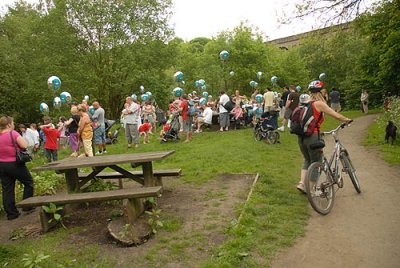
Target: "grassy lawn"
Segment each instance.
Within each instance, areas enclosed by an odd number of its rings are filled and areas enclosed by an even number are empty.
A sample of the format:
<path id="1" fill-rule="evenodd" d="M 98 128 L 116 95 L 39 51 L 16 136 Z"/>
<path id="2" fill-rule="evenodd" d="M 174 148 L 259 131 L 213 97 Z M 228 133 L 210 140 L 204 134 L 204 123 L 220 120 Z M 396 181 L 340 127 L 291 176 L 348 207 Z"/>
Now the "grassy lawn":
<path id="1" fill-rule="evenodd" d="M 119 136 L 119 144 L 108 146 L 108 154 L 169 150 L 176 150 L 175 155 L 154 164 L 154 168 L 182 168 L 183 174 L 178 183 L 198 186 L 214 179 L 220 174 L 231 173 L 260 173 L 260 177 L 238 228 L 223 227 L 229 238 L 223 244 L 211 249 L 209 258 L 196 265 L 202 267 L 266 267 L 278 249 L 292 245 L 296 237 L 303 235 L 305 226 L 309 217 L 307 199 L 295 189 L 299 176 L 302 159 L 297 143 L 297 137 L 286 132 L 281 134 L 281 144 L 270 145 L 254 141 L 252 128 L 243 130 L 224 132 L 207 132 L 195 135 L 191 143 L 185 144 L 181 142 L 162 144 L 158 143 L 158 135 L 154 135 L 149 145 L 142 145 L 137 149 L 127 149 L 123 135 Z M 29 253 L 33 250 L 51 256 L 43 262 L 45 267 L 104 267 L 113 267 L 117 262 L 116 257 L 104 254 L 97 245 L 83 245 L 78 248 L 74 245 L 64 245 L 62 252 L 58 248 L 67 236 L 79 230 L 73 229 L 59 229 L 38 238 L 20 239 L 9 245 L 0 245 L 0 265 L 15 267 L 22 266 L 23 254 Z M 178 264 L 182 258 L 191 258 L 185 255 L 185 247 L 193 246 L 192 240 L 207 239 L 194 234 L 190 237 L 179 238 L 173 243 L 166 241 L 151 249 L 145 257 L 156 267 L 161 267 L 168 261 Z M 162 236 L 163 232 L 172 233 L 181 227 L 181 221 L 173 217 L 164 218 L 165 226 L 157 235 Z M 324 129 L 331 129 L 338 123 L 328 117 L 324 124 Z M 343 113 L 353 119 L 362 113 L 353 111 Z M 69 151 L 60 152 L 60 158 L 68 156 Z M 44 160 L 40 159 L 31 165 L 43 164 Z M 217 188 L 211 195 L 221 195 Z M 218 227 L 211 224 L 205 227 L 212 229 Z M 57 183 L 62 185 L 64 179 L 60 178 Z M 40 180 L 44 175 L 38 175 L 35 179 Z"/>

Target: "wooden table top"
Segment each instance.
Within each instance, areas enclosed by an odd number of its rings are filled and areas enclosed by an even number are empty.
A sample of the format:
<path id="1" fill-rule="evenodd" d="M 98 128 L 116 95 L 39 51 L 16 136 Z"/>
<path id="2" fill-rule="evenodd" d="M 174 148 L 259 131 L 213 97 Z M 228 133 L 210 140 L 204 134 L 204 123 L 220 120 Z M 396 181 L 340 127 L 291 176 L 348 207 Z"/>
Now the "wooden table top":
<path id="1" fill-rule="evenodd" d="M 33 168 L 32 171 L 59 170 L 64 170 L 81 168 L 86 167 L 101 167 L 121 164 L 128 163 L 143 163 L 161 160 L 167 157 L 175 152 L 174 150 L 171 151 L 151 152 L 128 154 L 104 155 L 100 156 L 80 158 L 67 158 L 62 160 L 49 163 L 42 166 Z"/>

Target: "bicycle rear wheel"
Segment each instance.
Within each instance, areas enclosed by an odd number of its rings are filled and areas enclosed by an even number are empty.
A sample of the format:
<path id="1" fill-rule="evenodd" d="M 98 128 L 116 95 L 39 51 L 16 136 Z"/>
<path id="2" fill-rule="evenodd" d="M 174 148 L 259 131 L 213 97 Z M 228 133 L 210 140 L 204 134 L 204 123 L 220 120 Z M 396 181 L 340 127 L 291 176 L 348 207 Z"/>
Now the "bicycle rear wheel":
<path id="1" fill-rule="evenodd" d="M 280 137 L 279 133 L 274 131 L 269 131 L 267 137 L 267 139 L 270 144 L 274 144 L 277 143 Z"/>
<path id="2" fill-rule="evenodd" d="M 342 152 L 341 155 L 343 162 L 344 167 L 345 165 L 346 171 L 350 177 L 351 180 L 354 187 L 357 192 L 357 193 L 361 193 L 361 189 L 359 181 L 355 170 L 347 152 Z"/>
<path id="3" fill-rule="evenodd" d="M 305 184 L 308 199 L 311 205 L 315 211 L 323 215 L 328 214 L 331 210 L 333 206 L 335 197 L 334 184 L 323 163 L 318 162 L 314 162 L 309 166 L 307 174 Z"/>

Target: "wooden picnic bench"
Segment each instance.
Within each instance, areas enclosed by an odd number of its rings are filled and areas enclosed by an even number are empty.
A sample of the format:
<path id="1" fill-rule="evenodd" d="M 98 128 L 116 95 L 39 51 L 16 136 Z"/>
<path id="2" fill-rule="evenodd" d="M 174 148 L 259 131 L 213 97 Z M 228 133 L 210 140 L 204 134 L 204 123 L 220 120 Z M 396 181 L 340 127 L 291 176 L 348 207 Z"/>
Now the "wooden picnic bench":
<path id="1" fill-rule="evenodd" d="M 142 198 L 151 197 L 156 197 L 160 196 L 162 190 L 162 186 L 157 186 L 153 187 L 146 187 L 123 189 L 106 191 L 58 195 L 48 196 L 38 196 L 25 199 L 15 205 L 20 208 L 28 208 L 51 204 L 52 203 L 56 205 L 63 205 L 67 204 L 118 200 L 124 200 L 124 215 L 127 224 L 133 224 L 138 217 L 143 213 L 144 209 Z M 43 232 L 46 232 L 54 225 L 48 222 L 53 216 L 47 213 L 41 207 L 40 214 L 40 219 Z"/>
<path id="2" fill-rule="evenodd" d="M 95 175 L 96 178 L 103 179 L 121 179 L 128 178 L 133 179 L 138 182 L 138 179 L 141 184 L 144 184 L 143 171 L 129 171 L 129 174 L 125 173 L 117 172 L 105 172 L 103 171 Z M 153 170 L 153 175 L 155 179 L 155 185 L 158 186 L 163 186 L 162 179 L 164 177 L 173 177 L 180 176 L 182 171 L 181 169 L 164 169 L 162 170 Z M 80 180 L 86 180 L 90 175 L 91 177 L 91 173 L 85 173 L 79 172 L 78 176 Z M 122 186 L 122 182 L 120 185 Z"/>
<path id="3" fill-rule="evenodd" d="M 31 169 L 34 171 L 54 170 L 60 173 L 64 173 L 66 178 L 67 188 L 69 193 L 80 192 L 84 185 L 90 181 L 103 171 L 104 169 L 109 168 L 122 175 L 126 178 L 130 178 L 144 186 L 148 187 L 156 185 L 156 182 L 153 170 L 153 161 L 161 160 L 173 154 L 176 151 L 164 151 L 162 152 L 150 152 L 130 154 L 105 155 L 93 157 L 81 158 L 69 158 L 54 162 L 38 167 Z M 142 173 L 137 175 L 120 166 L 120 164 L 129 164 L 142 167 Z M 92 171 L 84 176 L 79 176 L 78 168 L 92 168 Z"/>

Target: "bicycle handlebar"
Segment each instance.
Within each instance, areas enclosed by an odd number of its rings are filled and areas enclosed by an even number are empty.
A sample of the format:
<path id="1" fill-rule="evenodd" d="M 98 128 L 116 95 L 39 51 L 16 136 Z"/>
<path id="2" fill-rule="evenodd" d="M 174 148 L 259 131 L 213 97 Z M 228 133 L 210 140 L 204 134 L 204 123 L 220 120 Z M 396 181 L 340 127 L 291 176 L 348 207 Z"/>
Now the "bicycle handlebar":
<path id="1" fill-rule="evenodd" d="M 345 123 L 341 123 L 339 126 L 332 130 L 327 132 L 323 132 L 320 134 L 325 135 L 331 135 L 338 132 L 339 130 L 345 128 L 343 127 L 348 126 L 354 121 L 352 120 L 349 121 Z"/>

